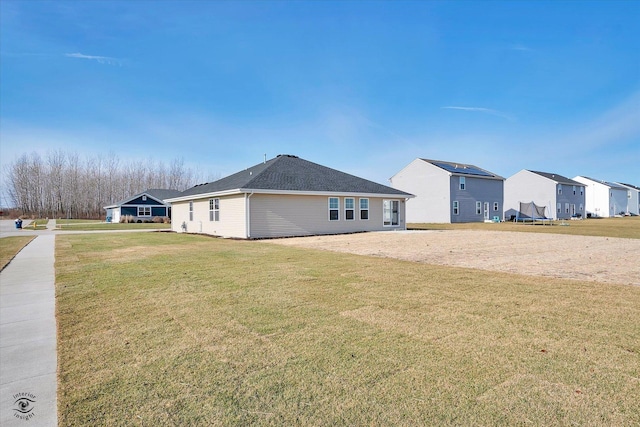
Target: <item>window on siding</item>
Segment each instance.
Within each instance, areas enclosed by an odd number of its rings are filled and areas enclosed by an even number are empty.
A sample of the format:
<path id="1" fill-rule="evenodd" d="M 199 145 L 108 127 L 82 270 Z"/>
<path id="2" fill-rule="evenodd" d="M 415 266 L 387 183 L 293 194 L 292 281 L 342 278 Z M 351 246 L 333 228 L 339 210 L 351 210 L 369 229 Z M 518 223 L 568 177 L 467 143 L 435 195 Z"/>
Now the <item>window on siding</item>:
<path id="1" fill-rule="evenodd" d="M 498 202 L 494 202 L 493 206 L 493 210 L 497 212 L 499 209 L 499 204 Z"/>
<path id="2" fill-rule="evenodd" d="M 193 221 L 193 201 L 190 201 L 189 204 L 189 221 Z"/>
<path id="3" fill-rule="evenodd" d="M 353 198 L 346 198 L 344 199 L 345 207 L 345 220 L 355 220 L 355 199 Z"/>
<path id="4" fill-rule="evenodd" d="M 570 211 L 570 207 L 569 203 L 565 203 L 565 213 L 567 213 L 567 215 Z"/>
<path id="5" fill-rule="evenodd" d="M 477 201 L 476 204 L 476 213 L 477 215 L 481 215 L 482 213 L 482 202 Z"/>
<path id="6" fill-rule="evenodd" d="M 562 195 L 562 186 L 560 185 L 558 185 L 558 195 Z"/>
<path id="7" fill-rule="evenodd" d="M 580 195 L 583 195 L 584 191 L 584 187 L 580 187 Z"/>
<path id="8" fill-rule="evenodd" d="M 330 197 L 329 200 L 329 220 L 332 221 L 338 221 L 339 219 L 339 198 L 335 197 Z"/>
<path id="9" fill-rule="evenodd" d="M 452 205 L 453 215 L 459 215 L 459 201 L 453 201 L 453 207 Z"/>
<path id="10" fill-rule="evenodd" d="M 369 199 L 367 198 L 361 198 L 360 200 L 359 198 L 360 215 L 360 219 L 363 220 L 368 220 L 369 218 Z"/>
<path id="11" fill-rule="evenodd" d="M 584 205 L 580 204 L 579 207 L 580 212 L 584 211 L 583 210 L 583 206 Z"/>
<path id="12" fill-rule="evenodd" d="M 209 202 L 209 217 L 210 221 L 219 221 L 219 200 L 220 199 L 216 198 L 214 199 L 210 199 Z"/>
<path id="13" fill-rule="evenodd" d="M 465 177 L 460 177 L 459 180 L 459 189 L 461 190 L 465 190 L 466 188 L 466 181 Z"/>
<path id="14" fill-rule="evenodd" d="M 561 213 L 561 203 L 557 203 L 557 213 Z"/>
<path id="15" fill-rule="evenodd" d="M 576 186 L 573 186 L 573 195 L 576 195 Z"/>
<path id="16" fill-rule="evenodd" d="M 147 196 L 145 195 L 142 196 L 142 201 L 147 201 Z"/>
<path id="17" fill-rule="evenodd" d="M 151 215 L 151 207 L 149 206 L 138 206 L 137 211 L 137 216 L 140 217 L 150 217 Z"/>

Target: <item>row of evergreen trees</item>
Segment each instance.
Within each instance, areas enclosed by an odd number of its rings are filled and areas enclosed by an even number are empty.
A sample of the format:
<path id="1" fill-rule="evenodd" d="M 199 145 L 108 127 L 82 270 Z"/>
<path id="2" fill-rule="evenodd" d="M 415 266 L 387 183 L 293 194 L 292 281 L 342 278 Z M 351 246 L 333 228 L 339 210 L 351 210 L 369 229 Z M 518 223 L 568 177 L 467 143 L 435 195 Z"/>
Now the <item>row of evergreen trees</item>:
<path id="1" fill-rule="evenodd" d="M 42 156 L 36 152 L 21 155 L 6 169 L 4 180 L 10 203 L 25 215 L 55 218 L 101 218 L 105 213 L 103 207 L 148 189 L 157 188 L 183 190 L 196 184 L 202 177 L 193 170 L 185 166 L 183 159 L 174 159 L 167 165 L 160 161 L 122 161 L 113 153 L 82 158 L 75 152 L 66 152 L 62 150 L 53 150 Z"/>

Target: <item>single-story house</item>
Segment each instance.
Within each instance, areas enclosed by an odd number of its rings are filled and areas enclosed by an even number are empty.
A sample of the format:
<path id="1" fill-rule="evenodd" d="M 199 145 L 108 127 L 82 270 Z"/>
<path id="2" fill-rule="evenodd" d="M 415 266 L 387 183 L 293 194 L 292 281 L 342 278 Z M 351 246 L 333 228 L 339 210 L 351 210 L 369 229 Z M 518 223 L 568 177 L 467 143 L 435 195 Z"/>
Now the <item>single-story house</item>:
<path id="1" fill-rule="evenodd" d="M 524 169 L 518 172 L 505 180 L 504 189 L 505 213 L 505 219 L 510 219 L 519 215 L 520 203 L 534 202 L 537 206 L 546 206 L 545 217 L 552 219 L 565 219 L 585 217 L 585 184 L 565 177 L 559 174 L 528 170 Z"/>
<path id="2" fill-rule="evenodd" d="M 582 176 L 577 176 L 572 179 L 585 184 L 585 201 L 587 216 L 604 217 L 612 217 L 618 215 L 624 215 L 628 213 L 628 193 L 627 188 L 614 183 Z"/>
<path id="3" fill-rule="evenodd" d="M 503 192 L 504 178 L 498 175 L 473 165 L 453 162 L 417 158 L 390 179 L 392 186 L 397 189 L 415 194 L 416 197 L 407 201 L 407 223 L 456 223 L 494 221 L 501 221 L 503 213 Z"/>
<path id="4" fill-rule="evenodd" d="M 640 187 L 630 184 L 617 182 L 615 183 L 627 189 L 627 197 L 628 201 L 627 210 L 627 214 L 632 215 L 640 215 Z"/>
<path id="5" fill-rule="evenodd" d="M 122 217 L 129 215 L 134 217 L 135 222 L 140 222 L 151 219 L 154 217 L 171 217 L 171 208 L 170 204 L 165 202 L 165 199 L 177 196 L 182 193 L 178 190 L 162 189 L 149 189 L 145 191 L 127 198 L 117 203 L 105 207 L 107 221 L 118 223 Z"/>
<path id="6" fill-rule="evenodd" d="M 224 237 L 248 239 L 298 236 L 406 229 L 405 205 L 411 194 L 317 164 L 292 155 L 281 155 L 216 181 L 195 186 L 168 200 L 172 206 L 172 230 L 178 232 L 201 233 Z"/>

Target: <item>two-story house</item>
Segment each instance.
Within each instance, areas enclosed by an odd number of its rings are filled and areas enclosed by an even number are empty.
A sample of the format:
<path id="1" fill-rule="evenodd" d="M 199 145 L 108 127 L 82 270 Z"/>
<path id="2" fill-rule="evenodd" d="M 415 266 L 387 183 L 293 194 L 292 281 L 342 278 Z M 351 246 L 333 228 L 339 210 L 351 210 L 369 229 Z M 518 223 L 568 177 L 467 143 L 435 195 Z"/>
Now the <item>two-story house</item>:
<path id="1" fill-rule="evenodd" d="M 392 187 L 413 194 L 415 198 L 407 200 L 406 215 L 407 223 L 454 223 L 496 221 L 502 220 L 503 212 L 503 192 L 504 178 L 498 175 L 473 165 L 453 162 L 417 158 L 390 179 Z"/>
<path id="2" fill-rule="evenodd" d="M 585 184 L 568 178 L 556 173 L 552 173 L 528 170 L 524 169 L 506 179 L 504 185 L 505 219 L 509 220 L 519 216 L 520 203 L 527 203 L 532 202 L 539 206 L 545 206 L 545 217 L 556 220 L 585 217 Z"/>

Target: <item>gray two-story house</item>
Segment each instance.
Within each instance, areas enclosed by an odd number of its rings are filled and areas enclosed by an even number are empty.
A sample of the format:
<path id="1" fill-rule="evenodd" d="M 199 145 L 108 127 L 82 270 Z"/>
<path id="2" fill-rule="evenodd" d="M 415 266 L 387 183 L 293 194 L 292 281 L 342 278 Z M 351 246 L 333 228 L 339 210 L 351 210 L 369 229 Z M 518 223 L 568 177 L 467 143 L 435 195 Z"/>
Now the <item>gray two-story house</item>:
<path id="1" fill-rule="evenodd" d="M 498 175 L 473 165 L 453 162 L 417 158 L 390 179 L 392 187 L 416 195 L 413 199 L 407 200 L 407 223 L 461 223 L 470 222 L 501 221 L 503 217 L 503 192 L 504 178 Z"/>
<path id="2" fill-rule="evenodd" d="M 506 179 L 504 185 L 505 220 L 518 217 L 520 207 L 520 203 L 527 203 L 532 202 L 539 206 L 546 206 L 545 217 L 556 220 L 560 219 L 581 218 L 585 217 L 585 188 L 584 184 L 555 173 L 535 171 L 525 169 Z"/>

